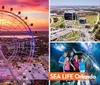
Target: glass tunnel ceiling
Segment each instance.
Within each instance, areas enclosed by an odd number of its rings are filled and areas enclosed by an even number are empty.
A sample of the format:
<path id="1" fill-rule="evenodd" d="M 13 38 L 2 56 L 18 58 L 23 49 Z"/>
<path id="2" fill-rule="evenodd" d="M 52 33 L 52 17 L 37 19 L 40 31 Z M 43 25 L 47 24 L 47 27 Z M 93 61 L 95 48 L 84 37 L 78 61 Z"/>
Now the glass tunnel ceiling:
<path id="1" fill-rule="evenodd" d="M 63 48 L 62 49 L 65 49 L 61 51 L 70 51 L 68 52 L 73 51 L 74 48 L 77 52 L 78 51 L 85 52 L 90 51 L 90 49 L 93 48 L 97 47 L 100 48 L 100 44 L 96 43 L 51 43 L 51 48 L 56 48 L 57 45 L 59 48 L 58 47 L 58 51 L 60 47 L 61 48 L 63 45 Z M 91 52 L 92 50 L 94 49 L 91 50 Z"/>

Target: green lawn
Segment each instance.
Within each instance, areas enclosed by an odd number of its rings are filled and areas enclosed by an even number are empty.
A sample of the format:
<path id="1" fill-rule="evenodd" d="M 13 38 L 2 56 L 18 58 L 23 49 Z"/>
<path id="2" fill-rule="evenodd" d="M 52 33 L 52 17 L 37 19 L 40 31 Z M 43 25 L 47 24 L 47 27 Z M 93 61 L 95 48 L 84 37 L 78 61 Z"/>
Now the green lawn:
<path id="1" fill-rule="evenodd" d="M 99 21 L 100 19 L 100 13 L 99 15 Z"/>
<path id="2" fill-rule="evenodd" d="M 79 28 L 79 21 L 77 19 L 75 23 L 73 26 L 73 28 Z"/>
<path id="3" fill-rule="evenodd" d="M 97 15 L 88 15 L 86 16 L 87 22 L 87 24 L 90 24 L 92 28 L 94 26 L 97 20 Z"/>
<path id="4" fill-rule="evenodd" d="M 87 15 L 86 18 L 87 20 L 87 24 L 91 24 L 90 25 L 92 28 L 95 24 L 97 20 L 97 15 Z M 73 26 L 73 28 L 79 28 L 78 19 Z"/>
<path id="5" fill-rule="evenodd" d="M 51 28 L 54 27 L 58 27 L 62 24 L 64 20 L 63 20 L 62 16 L 53 16 L 50 18 L 58 18 L 58 21 L 56 23 L 52 23 L 50 26 Z"/>
<path id="6" fill-rule="evenodd" d="M 64 39 L 69 39 L 69 41 L 77 41 L 79 39 L 75 37 L 79 37 L 81 35 L 76 31 L 73 32 L 71 32 L 65 35 L 60 37 L 57 39 L 55 40 L 58 41 L 62 41 Z"/>

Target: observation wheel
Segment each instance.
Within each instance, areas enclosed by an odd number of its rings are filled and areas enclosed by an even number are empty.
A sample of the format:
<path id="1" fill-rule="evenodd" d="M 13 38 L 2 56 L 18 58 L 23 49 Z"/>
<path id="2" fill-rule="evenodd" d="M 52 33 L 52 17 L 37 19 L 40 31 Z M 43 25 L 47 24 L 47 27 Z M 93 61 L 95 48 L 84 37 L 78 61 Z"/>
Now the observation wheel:
<path id="1" fill-rule="evenodd" d="M 30 28 L 30 26 L 33 26 L 32 22 L 29 26 L 27 23 L 26 24 L 28 17 L 25 17 L 23 20 L 20 16 L 21 14 L 20 10 L 16 15 L 13 11 L 13 9 L 12 7 L 9 11 L 5 10 L 5 8 L 3 5 L 2 8 L 0 11 L 0 79 L 13 79 L 13 78 L 17 79 L 18 76 L 23 75 L 22 73 L 25 71 L 30 64 L 32 60 L 32 57 L 34 53 L 34 38 L 32 32 Z M 9 69 L 10 73 L 8 71 Z"/>

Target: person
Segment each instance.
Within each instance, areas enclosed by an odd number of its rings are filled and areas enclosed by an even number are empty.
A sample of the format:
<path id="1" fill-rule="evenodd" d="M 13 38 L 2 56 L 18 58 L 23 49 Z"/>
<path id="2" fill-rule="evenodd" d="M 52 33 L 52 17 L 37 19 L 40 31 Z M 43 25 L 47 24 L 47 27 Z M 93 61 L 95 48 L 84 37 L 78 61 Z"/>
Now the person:
<path id="1" fill-rule="evenodd" d="M 75 71 L 75 68 L 71 62 L 70 63 L 69 57 L 66 57 L 64 64 L 63 69 L 65 72 L 70 72 L 70 66 L 72 66 Z"/>
<path id="2" fill-rule="evenodd" d="M 71 52 L 70 55 L 70 61 L 74 61 L 74 52 Z"/>
<path id="3" fill-rule="evenodd" d="M 70 61 L 73 65 L 74 59 L 74 52 L 72 52 L 74 51 L 70 52 Z M 75 71 L 71 65 L 70 67 L 70 71 L 73 72 Z"/>
<path id="4" fill-rule="evenodd" d="M 78 55 L 75 55 L 74 57 L 75 59 L 73 63 L 73 64 L 75 68 L 75 72 L 79 72 L 79 62 Z"/>
<path id="5" fill-rule="evenodd" d="M 75 68 L 71 62 L 70 63 L 70 58 L 68 57 L 66 57 L 64 64 L 63 70 L 65 71 L 63 72 L 70 72 L 71 70 L 71 66 L 75 71 Z M 67 84 L 69 82 L 70 83 L 72 81 L 67 80 Z"/>
<path id="6" fill-rule="evenodd" d="M 84 57 L 82 57 L 80 62 L 79 63 L 79 68 L 80 72 L 85 73 L 86 69 L 85 64 L 86 66 L 86 60 L 87 58 L 84 59 Z M 82 85 L 86 84 L 85 83 L 85 80 L 82 80 L 77 83 L 82 83 Z"/>
<path id="7" fill-rule="evenodd" d="M 62 56 L 61 56 L 59 60 L 59 64 L 60 72 L 63 72 L 64 60 L 65 62 L 66 56 L 69 54 L 66 52 L 64 52 Z"/>
<path id="8" fill-rule="evenodd" d="M 79 68 L 80 72 L 85 72 L 85 62 L 82 56 L 80 63 L 79 61 Z"/>
<path id="9" fill-rule="evenodd" d="M 66 52 L 64 52 L 62 56 L 60 58 L 58 62 L 59 64 L 60 72 L 63 72 L 64 60 L 65 62 L 66 56 L 69 54 Z M 66 83 L 66 81 L 60 81 L 60 84 Z"/>

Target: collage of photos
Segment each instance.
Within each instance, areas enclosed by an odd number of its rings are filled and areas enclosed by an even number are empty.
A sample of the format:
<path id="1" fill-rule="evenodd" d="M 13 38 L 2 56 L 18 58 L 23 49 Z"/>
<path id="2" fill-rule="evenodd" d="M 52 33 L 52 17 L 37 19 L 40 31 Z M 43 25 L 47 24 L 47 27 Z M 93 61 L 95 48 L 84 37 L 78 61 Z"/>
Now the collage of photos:
<path id="1" fill-rule="evenodd" d="M 0 85 L 100 85 L 100 0 L 0 0 Z M 70 75 L 74 74 L 77 75 L 75 74 L 81 75 L 79 79 L 67 78 L 69 73 Z M 85 75 L 86 76 L 90 77 L 85 79 Z"/>

